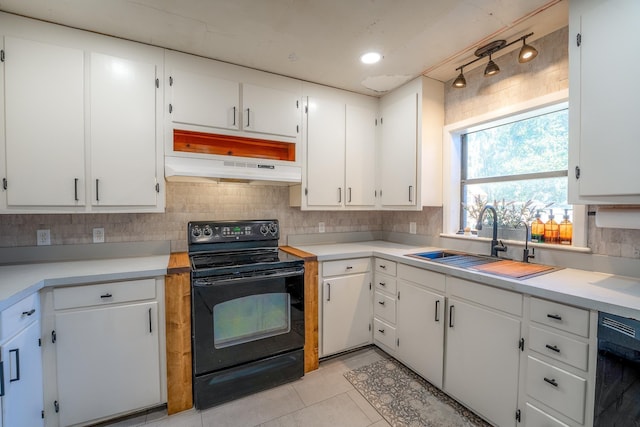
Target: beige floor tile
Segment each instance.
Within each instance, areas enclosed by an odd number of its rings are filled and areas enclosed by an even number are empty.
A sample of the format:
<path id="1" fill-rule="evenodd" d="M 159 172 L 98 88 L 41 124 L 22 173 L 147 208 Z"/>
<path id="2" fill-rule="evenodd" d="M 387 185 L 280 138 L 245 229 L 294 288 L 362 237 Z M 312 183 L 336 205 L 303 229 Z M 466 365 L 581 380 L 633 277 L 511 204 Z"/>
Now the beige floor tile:
<path id="1" fill-rule="evenodd" d="M 201 411 L 189 410 L 157 420 L 144 424 L 145 426 L 160 427 L 203 427 L 202 416 L 200 412 Z"/>
<path id="2" fill-rule="evenodd" d="M 292 385 L 306 406 L 309 406 L 337 395 L 353 390 L 353 386 L 344 377 L 342 372 L 335 370 L 320 369 L 307 374 L 300 380 L 292 384 Z"/>
<path id="3" fill-rule="evenodd" d="M 255 394 L 212 408 L 202 411 L 203 426 L 207 427 L 211 426 L 220 427 L 253 427 L 265 422 L 282 416 L 303 408 L 305 406 L 291 384 L 287 384 L 276 388 Z"/>
<path id="4" fill-rule="evenodd" d="M 371 422 L 376 422 L 383 419 L 379 412 L 375 408 L 356 390 L 352 390 L 347 393 L 348 395 L 365 414 L 369 418 Z"/>
<path id="5" fill-rule="evenodd" d="M 385 420 L 384 419 L 370 425 L 369 427 L 391 427 L 389 423 Z"/>
<path id="6" fill-rule="evenodd" d="M 263 424 L 261 427 L 360 427 L 368 426 L 371 422 L 369 419 L 346 393 L 344 393 L 300 410 Z"/>

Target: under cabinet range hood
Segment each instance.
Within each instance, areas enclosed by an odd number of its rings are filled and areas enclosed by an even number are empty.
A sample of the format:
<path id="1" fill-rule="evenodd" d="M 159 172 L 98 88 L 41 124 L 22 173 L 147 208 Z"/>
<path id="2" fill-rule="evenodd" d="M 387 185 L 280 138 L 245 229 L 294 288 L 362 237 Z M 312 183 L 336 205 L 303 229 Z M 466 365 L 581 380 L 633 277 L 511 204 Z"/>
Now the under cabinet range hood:
<path id="1" fill-rule="evenodd" d="M 301 167 L 277 164 L 268 160 L 241 160 L 232 158 L 226 159 L 197 158 L 189 157 L 165 156 L 165 178 L 169 181 L 230 181 L 249 182 L 259 184 L 266 184 L 285 185 L 301 182 Z"/>

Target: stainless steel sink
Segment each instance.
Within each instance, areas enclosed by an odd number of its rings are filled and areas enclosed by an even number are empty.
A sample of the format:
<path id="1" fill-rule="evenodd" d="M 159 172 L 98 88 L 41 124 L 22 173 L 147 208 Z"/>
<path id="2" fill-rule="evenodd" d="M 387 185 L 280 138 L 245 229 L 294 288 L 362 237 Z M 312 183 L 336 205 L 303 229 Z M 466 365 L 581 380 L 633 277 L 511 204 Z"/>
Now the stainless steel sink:
<path id="1" fill-rule="evenodd" d="M 498 258 L 461 252 L 443 250 L 441 251 L 434 251 L 411 254 L 408 254 L 408 256 L 455 267 L 463 268 L 467 268 L 479 265 L 501 261 Z"/>

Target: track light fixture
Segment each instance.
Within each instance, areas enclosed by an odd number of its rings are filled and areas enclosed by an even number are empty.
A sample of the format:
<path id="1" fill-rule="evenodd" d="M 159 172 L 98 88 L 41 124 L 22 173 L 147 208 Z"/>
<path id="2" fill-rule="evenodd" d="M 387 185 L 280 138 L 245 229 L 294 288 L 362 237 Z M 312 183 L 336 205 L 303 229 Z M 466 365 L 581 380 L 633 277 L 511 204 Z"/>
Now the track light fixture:
<path id="1" fill-rule="evenodd" d="M 453 82 L 452 86 L 456 88 L 462 88 L 466 87 L 466 80 L 463 74 L 463 69 L 469 65 L 474 63 L 485 57 L 489 56 L 489 61 L 484 71 L 484 77 L 492 76 L 499 73 L 500 69 L 496 63 L 492 59 L 492 55 L 499 51 L 520 41 L 522 41 L 523 45 L 518 56 L 518 62 L 521 63 L 529 62 L 537 56 L 538 52 L 536 49 L 531 46 L 526 44 L 526 38 L 530 37 L 534 33 L 530 33 L 509 43 L 504 40 L 496 40 L 477 49 L 474 54 L 477 58 L 457 68 L 456 71 L 460 69 L 460 73 Z"/>

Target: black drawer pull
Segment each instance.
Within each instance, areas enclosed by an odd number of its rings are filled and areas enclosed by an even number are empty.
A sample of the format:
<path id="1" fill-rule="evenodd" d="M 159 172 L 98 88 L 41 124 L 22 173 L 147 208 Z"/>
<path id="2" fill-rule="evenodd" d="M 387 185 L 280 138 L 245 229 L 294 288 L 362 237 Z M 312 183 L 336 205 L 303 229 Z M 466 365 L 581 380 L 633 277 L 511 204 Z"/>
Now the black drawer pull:
<path id="1" fill-rule="evenodd" d="M 439 322 L 439 306 L 440 300 L 436 300 L 435 303 L 435 322 Z"/>
<path id="2" fill-rule="evenodd" d="M 378 266 L 382 269 L 386 269 L 386 265 L 381 264 L 381 265 Z"/>
<path id="3" fill-rule="evenodd" d="M 553 345 L 554 346 L 547 344 L 546 347 L 547 348 L 550 350 L 554 351 L 555 352 L 560 353 L 560 349 L 557 346 Z"/>
<path id="4" fill-rule="evenodd" d="M 15 378 L 9 378 L 9 382 L 13 382 L 21 380 L 20 379 L 20 359 L 19 348 L 15 348 L 17 349 L 10 349 L 9 352 L 9 359 L 11 359 L 13 353 L 15 358 L 15 362 L 14 362 L 13 366 L 15 366 L 16 374 Z M 11 374 L 11 369 L 10 371 L 10 376 Z M 10 362 L 10 366 L 12 365 Z"/>
<path id="5" fill-rule="evenodd" d="M 547 314 L 547 317 L 556 320 L 561 321 L 562 319 L 563 318 L 559 315 L 555 314 Z"/>
<path id="6" fill-rule="evenodd" d="M 386 287 L 386 283 L 384 282 L 379 282 L 379 285 L 383 287 Z"/>
<path id="7" fill-rule="evenodd" d="M 385 301 L 378 301 L 379 304 L 383 306 L 385 305 Z"/>
<path id="8" fill-rule="evenodd" d="M 350 270 L 354 268 L 351 266 L 346 266 L 346 270 Z"/>
<path id="9" fill-rule="evenodd" d="M 551 379 L 544 377 L 544 381 L 555 387 L 558 387 L 558 384 L 555 379 Z"/>
<path id="10" fill-rule="evenodd" d="M 452 305 L 450 306 L 449 315 L 449 326 L 450 328 L 454 327 L 453 319 L 454 309 L 454 305 Z"/>
<path id="11" fill-rule="evenodd" d="M 34 309 L 30 309 L 32 310 L 22 312 L 22 316 L 30 316 L 34 314 L 36 310 Z"/>
<path id="12" fill-rule="evenodd" d="M 109 298 L 112 298 L 112 294 L 111 293 L 107 293 L 102 295 L 99 297 L 103 299 Z"/>
<path id="13" fill-rule="evenodd" d="M 378 329 L 379 332 L 383 334 L 385 333 L 385 330 L 383 329 Z"/>

